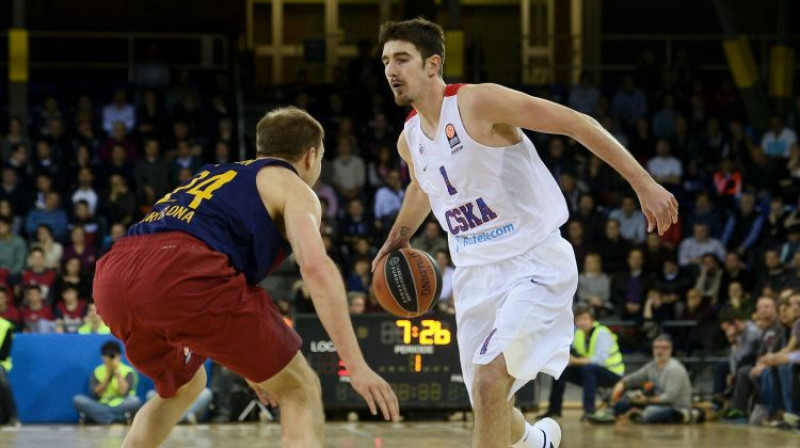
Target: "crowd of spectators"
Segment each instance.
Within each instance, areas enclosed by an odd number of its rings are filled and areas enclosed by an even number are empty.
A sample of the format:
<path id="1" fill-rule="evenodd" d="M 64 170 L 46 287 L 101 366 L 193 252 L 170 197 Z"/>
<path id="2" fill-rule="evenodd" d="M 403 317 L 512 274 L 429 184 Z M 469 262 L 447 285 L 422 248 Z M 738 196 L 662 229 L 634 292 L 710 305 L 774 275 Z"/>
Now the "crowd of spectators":
<path id="1" fill-rule="evenodd" d="M 188 72 L 179 72 L 175 85 L 164 89 L 115 90 L 106 98 L 83 94 L 72 97 L 49 94 L 33 109 L 30 118 L 10 117 L 7 128 L 0 133 L 2 172 L 0 179 L 0 316 L 14 323 L 19 331 L 36 333 L 49 332 L 77 333 L 88 322 L 88 331 L 106 331 L 92 317 L 92 280 L 95 263 L 155 201 L 194 173 L 204 163 L 222 163 L 234 160 L 238 145 L 232 102 L 233 94 L 224 73 L 196 83 Z"/>
<path id="2" fill-rule="evenodd" d="M 573 87 L 540 89 L 534 93 L 591 115 L 630 150 L 646 169 L 680 201 L 680 221 L 664 235 L 648 234 L 635 192 L 608 166 L 574 140 L 561 136 L 530 134 L 543 160 L 563 191 L 571 215 L 561 232 L 573 245 L 581 274 L 575 302 L 591 307 L 600 320 L 623 320 L 637 324 L 620 333 L 622 348 L 649 347 L 664 321 L 680 319 L 696 323 L 676 331 L 675 353 L 724 351 L 730 338 L 722 328 L 734 318 L 760 325 L 756 303 L 767 298 L 786 313 L 782 321 L 786 329 L 799 317 L 792 314 L 788 298 L 800 288 L 800 155 L 796 133 L 800 128 L 800 96 L 794 97 L 790 109 L 770 117 L 768 129 L 753 128 L 743 112 L 742 102 L 730 79 L 712 79 L 696 71 L 685 54 L 669 67 L 644 56 L 637 69 L 618 80 L 605 79 L 601 86 L 586 72 Z M 36 105 L 30 118 L 11 117 L 0 135 L 2 174 L 0 181 L 0 314 L 26 332 L 74 332 L 80 327 L 91 302 L 91 280 L 94 263 L 158 198 L 189 177 L 204 163 L 221 163 L 238 160 L 239 147 L 228 80 L 221 74 L 202 84 L 189 73 L 181 72 L 174 86 L 162 89 L 116 90 L 105 97 L 48 95 Z M 394 149 L 406 112 L 394 105 L 379 61 L 367 52 L 336 72 L 333 85 L 309 85 L 302 76 L 277 98 L 310 111 L 326 127 L 326 160 L 320 181 L 314 187 L 323 205 L 322 233 L 328 253 L 341 269 L 353 312 L 381 312 L 370 290 L 370 263 L 400 208 L 409 173 Z M 292 258 L 263 283 L 286 316 L 315 311 Z M 452 272 L 445 234 L 434 220 L 425 223 L 411 245 L 432 253 L 442 266 L 446 285 L 437 312 L 453 313 Z"/>

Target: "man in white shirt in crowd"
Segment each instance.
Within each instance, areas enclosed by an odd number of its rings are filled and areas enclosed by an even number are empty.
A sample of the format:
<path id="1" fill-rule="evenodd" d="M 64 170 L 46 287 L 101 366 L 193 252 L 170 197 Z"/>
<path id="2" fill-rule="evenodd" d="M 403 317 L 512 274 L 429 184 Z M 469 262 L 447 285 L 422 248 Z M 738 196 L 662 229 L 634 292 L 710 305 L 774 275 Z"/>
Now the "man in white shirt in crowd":
<path id="1" fill-rule="evenodd" d="M 114 92 L 113 102 L 105 106 L 102 111 L 103 128 L 106 133 L 111 134 L 115 122 L 122 122 L 125 126 L 127 132 L 131 132 L 136 124 L 136 115 L 133 105 L 127 103 L 125 90 L 119 89 Z"/>
<path id="2" fill-rule="evenodd" d="M 771 157 L 779 157 L 788 159 L 790 149 L 797 141 L 797 136 L 795 132 L 786 126 L 782 117 L 776 115 L 771 118 L 769 129 L 762 137 L 761 145 L 767 155 Z"/>
<path id="3" fill-rule="evenodd" d="M 667 140 L 661 139 L 656 142 L 656 157 L 652 158 L 647 164 L 647 170 L 657 182 L 668 187 L 680 185 L 683 173 L 683 167 L 681 161 L 670 154 L 671 149 Z"/>
<path id="4" fill-rule="evenodd" d="M 711 253 L 716 255 L 719 260 L 725 259 L 726 251 L 720 240 L 709 236 L 708 225 L 704 223 L 695 223 L 693 229 L 693 236 L 682 241 L 679 247 L 678 254 L 679 265 L 683 267 L 695 265 L 699 268 L 704 254 Z"/>
<path id="5" fill-rule="evenodd" d="M 366 174 L 364 161 L 361 157 L 353 153 L 353 142 L 347 137 L 339 137 L 337 145 L 337 155 L 332 164 L 332 182 L 343 197 L 349 200 L 360 197 L 366 182 Z"/>
<path id="6" fill-rule="evenodd" d="M 405 192 L 401 181 L 399 171 L 393 170 L 387 174 L 386 184 L 378 189 L 375 195 L 374 206 L 374 216 L 376 224 L 376 228 L 382 230 L 390 227 L 401 207 Z"/>
<path id="7" fill-rule="evenodd" d="M 620 226 L 620 234 L 622 238 L 635 245 L 643 243 L 646 235 L 646 228 L 647 224 L 644 214 L 638 208 L 634 198 L 630 196 L 627 196 L 622 199 L 622 203 L 620 208 L 613 210 L 608 217 L 618 221 Z"/>

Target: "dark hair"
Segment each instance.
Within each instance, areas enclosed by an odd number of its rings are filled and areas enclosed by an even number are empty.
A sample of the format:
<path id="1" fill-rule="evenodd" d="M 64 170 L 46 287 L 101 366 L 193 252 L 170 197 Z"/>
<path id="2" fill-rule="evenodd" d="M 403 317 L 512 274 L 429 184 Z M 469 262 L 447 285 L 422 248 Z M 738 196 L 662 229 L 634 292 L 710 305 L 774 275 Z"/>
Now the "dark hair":
<path id="1" fill-rule="evenodd" d="M 61 292 L 62 294 L 68 291 L 73 291 L 77 294 L 79 295 L 79 289 L 76 285 L 72 284 L 65 284 L 62 289 Z"/>
<path id="2" fill-rule="evenodd" d="M 101 355 L 104 356 L 113 357 L 121 355 L 121 345 L 117 342 L 112 340 L 107 342 L 102 345 L 101 350 Z"/>
<path id="3" fill-rule="evenodd" d="M 420 53 L 424 64 L 427 59 L 433 55 L 439 55 L 442 60 L 439 70 L 439 75 L 442 76 L 445 57 L 445 38 L 443 29 L 437 24 L 421 17 L 418 17 L 413 19 L 399 22 L 395 21 L 388 21 L 381 25 L 378 38 L 380 47 L 383 47 L 388 41 L 397 40 L 408 42 L 413 44 Z"/>
<path id="4" fill-rule="evenodd" d="M 66 271 L 66 268 L 69 263 L 74 260 L 77 260 L 80 270 L 83 270 L 80 257 L 76 255 L 72 255 L 63 260 L 62 267 L 62 271 Z"/>
<path id="5" fill-rule="evenodd" d="M 731 307 L 726 307 L 722 309 L 719 315 L 719 319 L 720 323 L 724 323 L 731 324 L 735 322 L 744 320 L 740 315 L 736 313 Z"/>
<path id="6" fill-rule="evenodd" d="M 287 107 L 273 110 L 267 113 L 258 123 L 256 129 L 256 144 L 258 156 L 278 157 L 294 162 L 299 160 L 308 148 L 314 147 L 319 150 L 324 136 L 324 130 L 318 121 L 305 111 L 294 107 Z"/>
<path id="7" fill-rule="evenodd" d="M 49 233 L 51 237 L 55 235 L 54 234 L 51 227 L 47 224 L 41 223 L 43 224 L 39 224 L 36 228 L 36 230 L 37 234 L 40 229 L 44 229 Z"/>
<path id="8" fill-rule="evenodd" d="M 594 313 L 591 307 L 582 305 L 575 307 L 574 313 L 573 313 L 575 318 L 579 317 L 579 316 L 587 314 L 593 319 L 595 318 Z"/>
<path id="9" fill-rule="evenodd" d="M 673 347 L 674 346 L 672 337 L 669 334 L 665 333 L 660 333 L 653 341 L 654 343 L 659 340 L 668 342 L 671 347 Z"/>

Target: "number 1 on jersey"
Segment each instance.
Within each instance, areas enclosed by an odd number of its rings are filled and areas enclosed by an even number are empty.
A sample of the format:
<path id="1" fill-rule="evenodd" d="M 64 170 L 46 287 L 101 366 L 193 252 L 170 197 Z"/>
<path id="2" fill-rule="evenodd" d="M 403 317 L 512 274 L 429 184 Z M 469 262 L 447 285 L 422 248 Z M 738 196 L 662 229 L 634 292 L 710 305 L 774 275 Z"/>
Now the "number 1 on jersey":
<path id="1" fill-rule="evenodd" d="M 440 166 L 439 170 L 442 176 L 447 187 L 448 192 L 451 196 L 457 193 L 457 191 L 451 184 L 449 180 L 444 166 Z"/>

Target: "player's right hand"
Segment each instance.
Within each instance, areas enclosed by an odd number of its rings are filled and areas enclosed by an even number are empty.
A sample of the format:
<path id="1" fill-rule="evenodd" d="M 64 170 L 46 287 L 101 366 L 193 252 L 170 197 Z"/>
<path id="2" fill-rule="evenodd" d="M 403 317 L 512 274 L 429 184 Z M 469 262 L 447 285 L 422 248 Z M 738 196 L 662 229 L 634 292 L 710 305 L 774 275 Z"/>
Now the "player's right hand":
<path id="1" fill-rule="evenodd" d="M 388 240 L 387 240 L 378 252 L 373 260 L 372 265 L 372 272 L 374 272 L 377 267 L 380 260 L 381 260 L 392 251 L 403 248 L 410 247 L 410 244 L 408 240 L 398 241 Z"/>
<path id="2" fill-rule="evenodd" d="M 378 407 L 386 420 L 399 421 L 399 406 L 397 397 L 389 384 L 372 370 L 368 366 L 364 366 L 350 371 L 350 380 L 353 387 L 366 401 L 372 415 L 377 415 Z"/>

